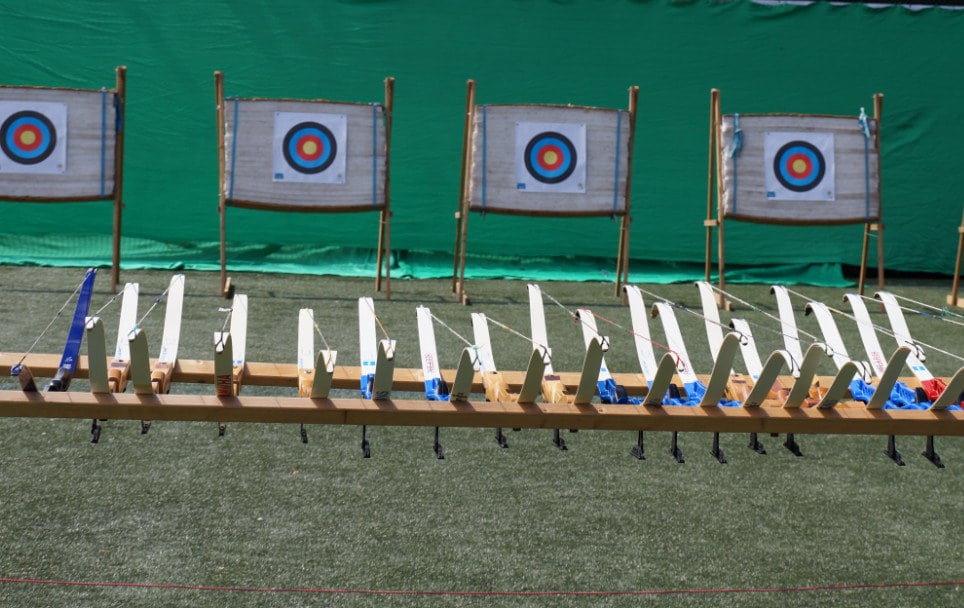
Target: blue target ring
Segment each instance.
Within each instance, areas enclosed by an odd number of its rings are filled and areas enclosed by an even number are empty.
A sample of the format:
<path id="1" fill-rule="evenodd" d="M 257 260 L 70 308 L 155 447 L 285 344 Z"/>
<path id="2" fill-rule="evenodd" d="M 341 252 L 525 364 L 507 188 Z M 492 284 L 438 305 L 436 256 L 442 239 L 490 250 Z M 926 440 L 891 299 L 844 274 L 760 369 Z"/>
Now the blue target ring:
<path id="1" fill-rule="evenodd" d="M 0 147 L 11 160 L 20 164 L 31 165 L 40 163 L 47 159 L 53 152 L 57 144 L 57 134 L 56 129 L 50 119 L 38 112 L 29 110 L 12 113 L 0 126 Z"/>
<path id="2" fill-rule="evenodd" d="M 567 137 L 557 132 L 547 131 L 535 135 L 526 146 L 524 157 L 525 166 L 529 174 L 538 181 L 549 184 L 556 184 L 564 181 L 571 176 L 575 169 L 577 162 L 577 154 L 575 146 Z"/>
<path id="3" fill-rule="evenodd" d="M 821 182 L 826 172 L 826 162 L 822 153 L 811 143 L 799 139 L 785 144 L 774 155 L 773 166 L 774 173 L 780 184 L 789 190 L 797 192 L 807 192 L 817 187 Z"/>
<path id="4" fill-rule="evenodd" d="M 300 123 L 289 129 L 284 138 L 282 148 L 285 161 L 296 171 L 307 174 L 317 174 L 328 168 L 334 161 L 338 152 L 336 139 L 330 130 L 322 124 L 308 121 Z"/>

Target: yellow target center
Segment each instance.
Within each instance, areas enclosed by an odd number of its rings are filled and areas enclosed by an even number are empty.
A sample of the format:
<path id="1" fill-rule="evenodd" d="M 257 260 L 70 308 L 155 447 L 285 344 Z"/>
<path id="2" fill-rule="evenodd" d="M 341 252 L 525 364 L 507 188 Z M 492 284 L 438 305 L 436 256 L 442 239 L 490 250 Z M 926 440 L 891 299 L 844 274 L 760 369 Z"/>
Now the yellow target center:
<path id="1" fill-rule="evenodd" d="M 797 174 L 801 174 L 807 171 L 807 162 L 801 159 L 798 159 L 792 162 L 792 171 Z"/>
<path id="2" fill-rule="evenodd" d="M 29 146 L 35 143 L 36 139 L 36 134 L 29 130 L 22 133 L 20 137 L 21 143 L 26 146 Z"/>
<path id="3" fill-rule="evenodd" d="M 544 159 L 545 164 L 550 165 L 555 165 L 558 159 L 557 153 L 553 151 L 547 151 L 544 155 L 543 159 Z"/>
<path id="4" fill-rule="evenodd" d="M 317 151 L 318 146 L 315 142 L 311 141 L 307 141 L 303 143 L 302 149 L 303 153 L 307 156 L 313 156 Z"/>

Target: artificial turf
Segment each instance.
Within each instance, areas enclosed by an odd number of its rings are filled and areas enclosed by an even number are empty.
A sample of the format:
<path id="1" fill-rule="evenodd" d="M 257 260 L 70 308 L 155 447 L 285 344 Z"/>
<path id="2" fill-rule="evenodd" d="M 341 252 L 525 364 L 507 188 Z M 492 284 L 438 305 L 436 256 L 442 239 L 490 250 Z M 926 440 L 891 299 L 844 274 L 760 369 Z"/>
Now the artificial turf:
<path id="1" fill-rule="evenodd" d="M 0 606 L 746 606 L 960 606 L 964 576 L 964 441 L 938 437 L 937 448 L 947 467 L 940 470 L 919 455 L 924 438 L 899 438 L 907 465 L 900 468 L 883 455 L 884 437 L 798 435 L 805 456 L 798 459 L 780 446 L 781 438 L 764 437 L 766 456 L 745 448 L 747 437 L 730 433 L 721 439 L 729 462 L 722 466 L 709 454 L 710 434 L 685 433 L 679 438 L 687 463 L 678 465 L 667 453 L 669 433 L 646 433 L 646 460 L 631 458 L 634 433 L 593 431 L 564 434 L 569 451 L 556 450 L 549 431 L 508 432 L 509 449 L 498 448 L 489 429 L 442 429 L 445 461 L 433 457 L 431 428 L 369 427 L 373 457 L 361 458 L 359 428 L 310 426 L 306 445 L 293 425 L 232 424 L 220 439 L 213 423 L 157 422 L 146 436 L 135 421 L 107 421 L 99 444 L 89 443 L 88 423 L 74 420 L 1 419 Z M 529 326 L 525 283 L 512 281 L 471 282 L 472 308 L 456 304 L 448 281 L 394 281 L 390 303 L 374 292 L 370 279 L 245 274 L 234 277 L 238 292 L 249 294 L 248 361 L 295 362 L 297 312 L 311 306 L 321 331 L 343 365 L 358 365 L 357 297 L 372 295 L 380 321 L 398 345 L 397 367 L 419 366 L 415 307 L 421 303 L 465 338 L 471 338 L 469 312 L 480 311 L 525 334 Z M 82 277 L 82 269 L 1 268 L 0 352 L 26 351 Z M 208 360 L 224 316 L 214 273 L 188 273 L 180 356 Z M 543 290 L 569 309 L 585 306 L 628 329 L 629 313 L 607 283 L 543 283 Z M 947 377 L 960 367 L 961 327 L 924 314 L 908 316 L 916 339 L 950 353 L 928 351 L 930 371 Z M 582 332 L 562 308 L 547 301 L 546 314 L 555 369 L 575 372 L 582 361 Z M 779 333 L 764 329 L 776 307 L 765 285 L 734 285 L 730 291 L 759 308 L 737 307 L 733 314 L 750 319 L 763 354 L 783 345 Z M 710 356 L 701 319 L 680 310 L 678 317 L 697 372 L 709 373 Z M 523 369 L 530 345 L 517 336 L 492 328 L 493 348 L 500 369 Z M 631 336 L 616 327 L 599 327 L 613 342 L 606 359 L 612 371 L 638 372 Z M 950 281 L 901 280 L 888 286 L 894 292 L 940 307 Z M 130 270 L 122 279 L 141 283 L 141 315 L 166 285 L 171 273 Z M 642 287 L 691 309 L 698 309 L 697 291 L 691 284 Z M 463 342 L 439 327 L 436 334 L 442 367 L 453 368 Z M 34 352 L 60 352 L 68 313 L 37 344 Z M 841 309 L 844 290 L 800 287 L 799 291 Z M 852 357 L 864 358 L 854 323 L 837 319 Z M 163 322 L 162 307 L 141 322 L 156 352 Z M 119 303 L 102 310 L 111 344 Z M 109 297 L 105 275 L 97 287 L 93 308 L 100 308 Z M 245 388 L 241 394 L 294 394 L 294 389 Z M 814 319 L 797 314 L 802 330 L 819 333 Z M 212 386 L 174 386 L 172 392 L 212 392 Z M 886 326 L 886 315 L 872 307 L 875 322 Z M 86 382 L 77 379 L 70 390 L 86 390 Z"/>

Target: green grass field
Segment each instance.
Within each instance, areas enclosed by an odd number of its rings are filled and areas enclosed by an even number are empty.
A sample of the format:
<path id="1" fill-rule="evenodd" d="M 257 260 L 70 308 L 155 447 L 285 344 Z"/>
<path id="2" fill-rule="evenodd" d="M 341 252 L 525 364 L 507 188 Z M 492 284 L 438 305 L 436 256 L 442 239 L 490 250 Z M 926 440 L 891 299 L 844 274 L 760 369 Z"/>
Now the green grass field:
<path id="1" fill-rule="evenodd" d="M 369 427 L 373 458 L 361 458 L 359 428 L 310 426 L 308 444 L 300 443 L 297 425 L 232 424 L 220 439 L 213 423 L 157 422 L 145 437 L 133 421 L 107 421 L 99 445 L 89 443 L 89 421 L 3 418 L 0 422 L 0 607 L 76 606 L 340 606 L 404 607 L 497 606 L 961 606 L 964 600 L 964 440 L 938 437 L 937 450 L 948 467 L 940 470 L 920 456 L 924 437 L 898 439 L 907 465 L 900 468 L 884 456 L 885 437 L 798 435 L 805 456 L 798 459 L 780 446 L 783 438 L 764 437 L 766 456 L 748 450 L 745 435 L 723 435 L 728 464 L 722 466 L 709 454 L 711 434 L 681 434 L 685 465 L 667 455 L 670 433 L 646 433 L 646 460 L 631 458 L 634 432 L 564 432 L 569 451 L 556 450 L 549 431 L 508 432 L 509 450 L 498 448 L 489 429 L 442 429 L 446 460 L 433 457 L 431 428 Z M 380 321 L 398 344 L 397 367 L 419 366 L 415 307 L 421 303 L 465 337 L 471 337 L 470 311 L 479 311 L 528 334 L 528 296 L 523 282 L 479 281 L 469 283 L 473 307 L 456 305 L 448 281 L 395 281 L 391 303 L 373 293 L 373 280 L 245 274 L 234 277 L 238 292 L 249 294 L 248 361 L 295 362 L 297 310 L 313 306 L 319 326 L 343 365 L 358 365 L 357 297 L 372 294 Z M 0 268 L 0 352 L 26 351 L 82 278 L 82 269 Z M 224 321 L 215 273 L 188 273 L 180 357 L 212 359 L 214 334 Z M 604 283 L 543 283 L 543 290 L 570 308 L 585 306 L 628 328 L 629 311 Z M 546 314 L 556 370 L 576 371 L 582 359 L 582 332 L 561 309 L 547 302 Z M 923 315 L 910 315 L 911 332 L 921 342 L 960 354 L 964 328 Z M 523 369 L 530 346 L 520 338 L 492 327 L 495 359 L 501 369 Z M 697 372 L 709 373 L 710 358 L 701 318 L 677 312 Z M 632 338 L 616 328 L 600 326 L 613 342 L 606 361 L 614 372 L 638 372 Z M 951 281 L 901 280 L 888 285 L 895 292 L 940 307 Z M 170 272 L 127 271 L 122 279 L 141 283 L 141 315 L 168 283 Z M 783 344 L 766 315 L 744 307 L 733 312 L 756 323 L 754 333 L 764 355 Z M 766 285 L 734 285 L 732 293 L 775 315 L 775 305 Z M 698 310 L 698 291 L 690 284 L 643 287 Z M 443 368 L 453 368 L 463 342 L 440 327 L 435 330 Z M 33 350 L 50 353 L 62 350 L 69 309 Z M 949 376 L 962 365 L 958 358 L 929 351 L 928 366 L 936 375 Z M 800 287 L 808 296 L 844 310 L 843 290 Z M 164 314 L 161 306 L 142 322 L 156 356 Z M 837 319 L 852 357 L 865 358 L 853 322 Z M 101 312 L 112 345 L 120 301 Z M 98 309 L 109 299 L 104 269 L 91 308 Z M 294 394 L 294 389 L 245 388 L 242 394 Z M 212 386 L 174 386 L 172 393 L 213 393 Z M 797 313 L 801 329 L 819 334 L 815 320 Z M 874 321 L 886 326 L 886 316 L 874 307 Z M 70 390 L 87 390 L 86 381 L 76 380 Z M 881 336 L 885 349 L 894 349 L 893 338 Z M 17 386 L 5 377 L 0 388 Z"/>

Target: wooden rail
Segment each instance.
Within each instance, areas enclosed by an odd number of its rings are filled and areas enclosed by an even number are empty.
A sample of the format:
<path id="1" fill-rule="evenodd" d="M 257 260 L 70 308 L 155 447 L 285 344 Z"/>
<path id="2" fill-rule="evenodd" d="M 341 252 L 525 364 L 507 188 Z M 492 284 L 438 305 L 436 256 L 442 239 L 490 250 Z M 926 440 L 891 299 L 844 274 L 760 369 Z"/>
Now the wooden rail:
<path id="1" fill-rule="evenodd" d="M 405 400 L 321 399 L 252 396 L 219 398 L 212 395 L 155 395 L 36 392 L 0 391 L 0 417 L 207 421 L 345 425 L 596 429 L 600 430 L 838 434 L 964 436 L 964 411 L 900 410 L 871 410 L 864 407 L 808 408 L 757 407 L 716 407 L 542 404 L 522 405 L 515 403 L 475 401 L 459 403 Z"/>

